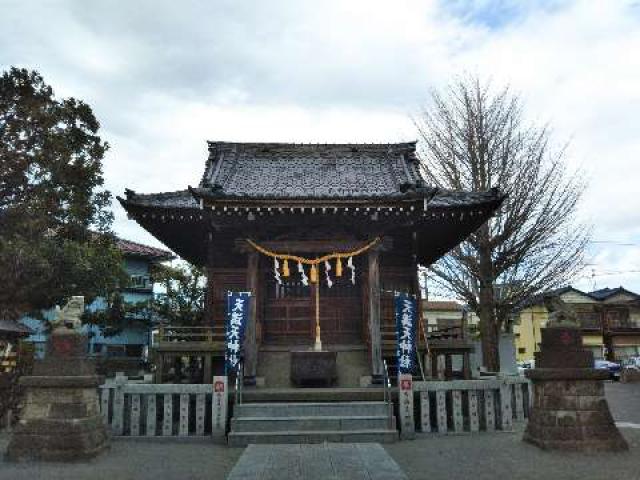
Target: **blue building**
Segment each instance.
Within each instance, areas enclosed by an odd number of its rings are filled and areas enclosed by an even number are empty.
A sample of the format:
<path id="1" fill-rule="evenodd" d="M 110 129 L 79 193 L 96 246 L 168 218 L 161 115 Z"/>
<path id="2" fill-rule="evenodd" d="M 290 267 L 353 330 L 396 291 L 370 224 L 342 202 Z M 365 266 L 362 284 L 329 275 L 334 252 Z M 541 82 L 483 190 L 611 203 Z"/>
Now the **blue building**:
<path id="1" fill-rule="evenodd" d="M 161 249 L 122 239 L 117 239 L 117 245 L 124 257 L 124 267 L 130 279 L 129 285 L 122 289 L 121 293 L 125 302 L 130 303 L 146 302 L 154 298 L 153 283 L 150 273 L 152 265 L 171 260 L 175 257 L 171 252 Z M 133 323 L 114 335 L 105 335 L 101 328 L 95 325 L 84 325 L 83 329 L 89 338 L 89 353 L 99 356 L 122 357 L 141 357 L 145 347 L 149 345 L 150 333 L 148 329 Z M 44 355 L 46 342 L 48 337 L 46 322 L 26 315 L 19 321 L 28 327 L 34 332 L 25 340 L 34 343 L 36 356 L 41 359 Z M 97 298 L 87 308 L 93 311 L 104 309 L 106 305 L 105 299 Z M 52 309 L 44 312 L 44 319 L 51 321 L 56 312 Z"/>

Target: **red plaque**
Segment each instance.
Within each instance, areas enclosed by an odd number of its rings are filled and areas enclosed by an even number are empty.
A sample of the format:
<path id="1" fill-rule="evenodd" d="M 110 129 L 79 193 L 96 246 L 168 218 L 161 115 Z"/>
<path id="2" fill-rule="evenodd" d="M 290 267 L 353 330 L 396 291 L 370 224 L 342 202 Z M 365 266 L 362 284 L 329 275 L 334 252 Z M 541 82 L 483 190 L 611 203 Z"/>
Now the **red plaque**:
<path id="1" fill-rule="evenodd" d="M 224 392 L 224 382 L 220 381 L 216 381 L 214 384 L 214 392 L 216 393 L 220 393 Z"/>
<path id="2" fill-rule="evenodd" d="M 404 379 L 402 380 L 401 381 L 401 390 L 411 390 L 412 388 L 412 380 L 410 379 Z"/>

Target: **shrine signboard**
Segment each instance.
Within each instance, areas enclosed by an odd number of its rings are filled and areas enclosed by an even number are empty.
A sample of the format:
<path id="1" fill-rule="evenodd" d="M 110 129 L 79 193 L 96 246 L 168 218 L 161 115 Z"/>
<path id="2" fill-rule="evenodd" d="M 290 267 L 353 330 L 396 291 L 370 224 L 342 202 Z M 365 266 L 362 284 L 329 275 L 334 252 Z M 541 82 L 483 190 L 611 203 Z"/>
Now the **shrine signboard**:
<path id="1" fill-rule="evenodd" d="M 225 370 L 229 375 L 236 370 L 240 362 L 245 329 L 249 312 L 249 303 L 251 299 L 251 292 L 227 292 L 227 316 L 225 341 L 226 345 L 225 352 Z"/>

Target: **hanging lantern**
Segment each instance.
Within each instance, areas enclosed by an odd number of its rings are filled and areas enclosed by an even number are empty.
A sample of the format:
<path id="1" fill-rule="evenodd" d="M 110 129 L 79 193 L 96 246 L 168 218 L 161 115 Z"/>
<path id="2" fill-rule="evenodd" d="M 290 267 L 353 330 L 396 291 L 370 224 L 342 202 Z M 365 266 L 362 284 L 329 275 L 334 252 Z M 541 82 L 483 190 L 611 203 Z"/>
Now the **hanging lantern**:
<path id="1" fill-rule="evenodd" d="M 283 275 L 285 278 L 290 276 L 290 272 L 289 268 L 288 261 L 287 259 L 284 259 L 283 264 Z"/>
<path id="2" fill-rule="evenodd" d="M 336 277 L 341 277 L 342 275 L 342 264 L 341 259 L 339 256 L 336 260 L 336 274 L 335 272 Z"/>
<path id="3" fill-rule="evenodd" d="M 317 267 L 315 264 L 312 264 L 310 272 L 310 282 L 315 284 L 318 280 L 318 276 Z"/>

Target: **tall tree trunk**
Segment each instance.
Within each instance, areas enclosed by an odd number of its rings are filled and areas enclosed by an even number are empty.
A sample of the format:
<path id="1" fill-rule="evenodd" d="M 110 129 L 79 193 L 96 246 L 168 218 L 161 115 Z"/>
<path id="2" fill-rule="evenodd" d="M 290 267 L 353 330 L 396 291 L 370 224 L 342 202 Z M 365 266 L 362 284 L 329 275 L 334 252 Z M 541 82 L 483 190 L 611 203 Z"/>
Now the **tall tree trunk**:
<path id="1" fill-rule="evenodd" d="M 481 341 L 483 356 L 483 364 L 489 371 L 496 372 L 500 370 L 499 351 L 499 336 L 500 330 L 496 316 L 493 279 L 494 279 L 489 234 L 489 226 L 486 224 L 479 229 L 478 236 L 480 241 L 480 245 L 478 253 L 479 267 L 479 306 L 478 311 L 480 322 Z"/>

